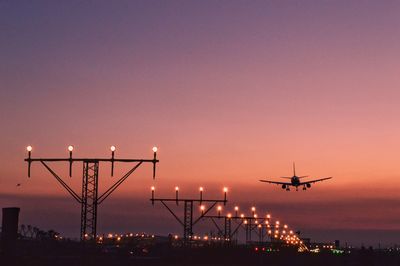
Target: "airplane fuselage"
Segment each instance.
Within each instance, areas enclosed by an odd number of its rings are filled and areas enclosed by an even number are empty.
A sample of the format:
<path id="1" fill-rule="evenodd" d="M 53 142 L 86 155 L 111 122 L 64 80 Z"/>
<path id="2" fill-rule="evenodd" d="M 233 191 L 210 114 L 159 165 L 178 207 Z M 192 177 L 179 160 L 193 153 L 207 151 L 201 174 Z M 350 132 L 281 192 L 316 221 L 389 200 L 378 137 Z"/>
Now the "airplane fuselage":
<path id="1" fill-rule="evenodd" d="M 294 175 L 291 179 L 291 184 L 296 187 L 300 185 L 300 181 L 299 177 L 295 176 Z"/>

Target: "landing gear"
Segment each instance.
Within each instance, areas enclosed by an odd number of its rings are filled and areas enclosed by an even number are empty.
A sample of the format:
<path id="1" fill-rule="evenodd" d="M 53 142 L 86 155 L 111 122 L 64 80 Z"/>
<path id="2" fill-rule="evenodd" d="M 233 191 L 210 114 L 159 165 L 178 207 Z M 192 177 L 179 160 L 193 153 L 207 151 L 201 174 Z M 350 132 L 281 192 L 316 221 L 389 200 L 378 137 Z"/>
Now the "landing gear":
<path id="1" fill-rule="evenodd" d="M 290 188 L 288 187 L 287 186 L 286 191 L 290 191 Z"/>
<path id="2" fill-rule="evenodd" d="M 305 191 L 307 189 L 306 186 L 303 186 L 303 191 Z"/>
<path id="3" fill-rule="evenodd" d="M 298 187 L 296 185 L 296 191 L 298 191 Z"/>

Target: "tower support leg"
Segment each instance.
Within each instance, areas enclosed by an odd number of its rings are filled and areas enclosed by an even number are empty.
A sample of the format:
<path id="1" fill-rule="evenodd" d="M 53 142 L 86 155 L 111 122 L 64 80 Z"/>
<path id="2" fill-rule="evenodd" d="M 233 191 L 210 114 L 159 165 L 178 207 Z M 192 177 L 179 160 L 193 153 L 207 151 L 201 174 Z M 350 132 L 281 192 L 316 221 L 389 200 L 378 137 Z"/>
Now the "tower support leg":
<path id="1" fill-rule="evenodd" d="M 83 164 L 82 192 L 81 215 L 81 241 L 96 241 L 97 225 L 97 213 L 98 201 L 97 203 L 98 195 L 98 175 L 99 165 L 98 161 L 84 161 Z"/>
<path id="2" fill-rule="evenodd" d="M 193 201 L 187 200 L 185 200 L 184 203 L 184 243 L 186 246 L 189 245 L 193 234 L 193 209 Z"/>

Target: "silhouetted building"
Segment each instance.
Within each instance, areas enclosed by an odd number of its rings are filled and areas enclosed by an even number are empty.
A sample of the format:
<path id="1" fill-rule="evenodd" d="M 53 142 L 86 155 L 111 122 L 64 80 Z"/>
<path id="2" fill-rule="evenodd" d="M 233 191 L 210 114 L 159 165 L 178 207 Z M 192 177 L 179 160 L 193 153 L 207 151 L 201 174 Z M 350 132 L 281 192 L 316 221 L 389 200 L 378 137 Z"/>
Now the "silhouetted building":
<path id="1" fill-rule="evenodd" d="M 6 254 L 10 254 L 14 252 L 16 244 L 18 233 L 18 221 L 20 208 L 15 207 L 12 207 L 8 208 L 3 208 L 2 211 L 2 226 L 1 243 L 2 251 Z"/>

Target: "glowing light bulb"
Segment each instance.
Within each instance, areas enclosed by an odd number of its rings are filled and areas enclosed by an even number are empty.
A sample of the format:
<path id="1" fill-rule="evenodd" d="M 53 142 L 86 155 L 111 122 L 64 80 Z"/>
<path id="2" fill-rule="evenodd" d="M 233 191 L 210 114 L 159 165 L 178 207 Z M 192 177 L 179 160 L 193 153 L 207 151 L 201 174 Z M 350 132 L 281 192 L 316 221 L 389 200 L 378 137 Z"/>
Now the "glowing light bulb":
<path id="1" fill-rule="evenodd" d="M 151 190 L 154 191 L 155 189 L 155 187 L 153 186 L 151 186 Z"/>
<path id="2" fill-rule="evenodd" d="M 200 187 L 199 190 L 200 191 L 202 192 L 203 191 L 203 187 Z"/>
<path id="3" fill-rule="evenodd" d="M 219 205 L 217 208 L 218 211 L 221 211 L 222 209 L 221 205 L 220 207 Z"/>
<path id="4" fill-rule="evenodd" d="M 74 148 L 71 144 L 69 147 L 68 145 L 68 149 L 71 153 L 72 152 Z"/>
<path id="5" fill-rule="evenodd" d="M 203 205 L 201 205 L 200 208 L 203 212 L 205 210 L 205 206 Z"/>
<path id="6" fill-rule="evenodd" d="M 116 149 L 116 147 L 115 146 L 111 146 L 110 148 L 113 153 Z"/>
<path id="7" fill-rule="evenodd" d="M 254 212 L 256 209 L 257 208 L 253 207 L 250 209 Z"/>
<path id="8" fill-rule="evenodd" d="M 179 191 L 179 187 L 177 185 L 175 188 L 176 191 Z"/>
<path id="9" fill-rule="evenodd" d="M 223 190 L 223 192 L 227 193 L 228 192 L 228 188 L 226 187 L 224 187 Z"/>
<path id="10" fill-rule="evenodd" d="M 29 153 L 30 152 L 32 151 L 32 146 L 27 146 L 26 149 Z"/>
<path id="11" fill-rule="evenodd" d="M 236 205 L 234 208 L 235 211 L 238 211 L 239 209 L 238 205 L 237 207 Z"/>
<path id="12" fill-rule="evenodd" d="M 158 150 L 159 149 L 155 146 L 152 148 L 153 152 L 157 152 Z"/>

